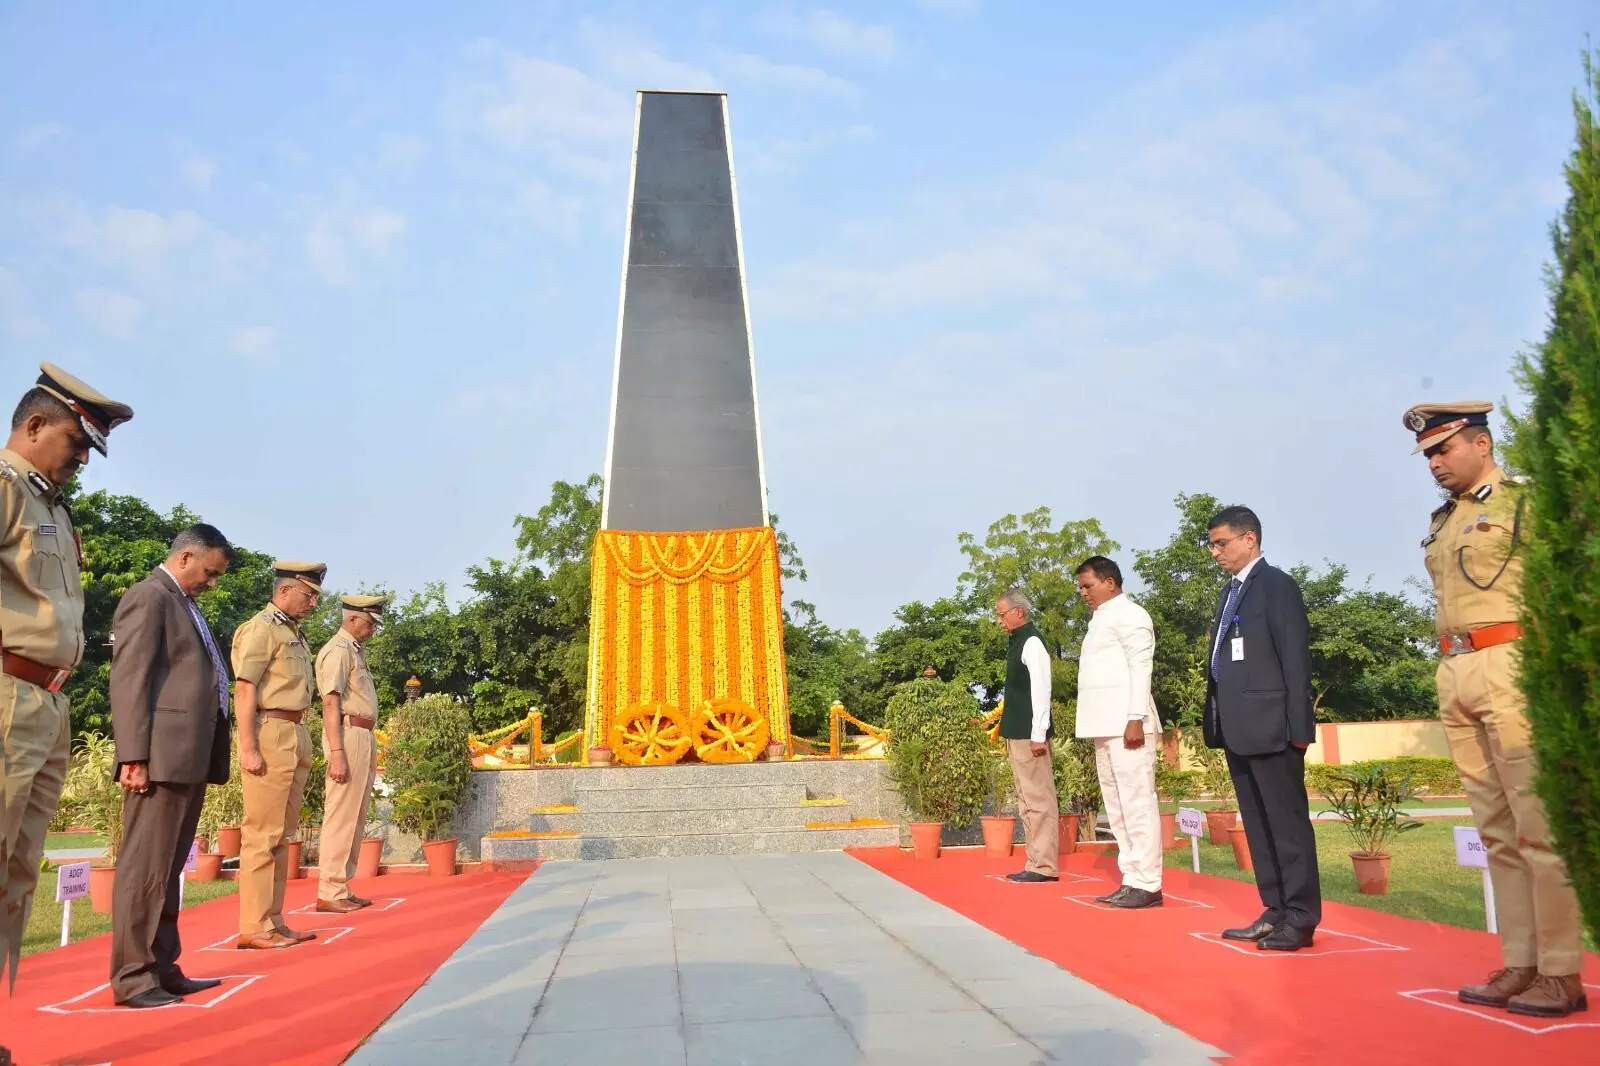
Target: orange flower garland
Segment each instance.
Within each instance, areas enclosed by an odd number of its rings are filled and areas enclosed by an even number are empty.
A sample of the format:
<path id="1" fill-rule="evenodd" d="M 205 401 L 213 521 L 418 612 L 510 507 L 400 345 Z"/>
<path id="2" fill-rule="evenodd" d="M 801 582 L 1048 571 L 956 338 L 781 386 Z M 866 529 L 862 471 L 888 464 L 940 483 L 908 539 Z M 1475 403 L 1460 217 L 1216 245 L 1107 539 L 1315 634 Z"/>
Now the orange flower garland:
<path id="1" fill-rule="evenodd" d="M 741 701 L 723 697 L 705 701 L 695 719 L 698 741 L 695 751 L 701 761 L 713 763 L 753 762 L 763 753 L 770 735 L 768 722 L 749 705 Z"/>
<path id="2" fill-rule="evenodd" d="M 785 744 L 789 736 L 779 563 L 775 532 L 765 527 L 702 532 L 652 533 L 603 530 L 596 535 L 591 574 L 591 625 L 585 746 L 606 744 L 615 734 L 618 710 L 638 704 L 666 703 L 681 708 L 700 708 L 707 700 L 726 699 L 741 703 L 765 723 L 768 739 Z M 720 735 L 694 738 L 730 759 L 734 752 Z M 688 723 L 693 736 L 699 716 Z"/>
<path id="3" fill-rule="evenodd" d="M 629 705 L 618 717 L 612 727 L 611 746 L 618 761 L 631 765 L 665 765 L 677 762 L 693 748 L 695 734 L 689 716 L 671 704 L 655 702 Z"/>

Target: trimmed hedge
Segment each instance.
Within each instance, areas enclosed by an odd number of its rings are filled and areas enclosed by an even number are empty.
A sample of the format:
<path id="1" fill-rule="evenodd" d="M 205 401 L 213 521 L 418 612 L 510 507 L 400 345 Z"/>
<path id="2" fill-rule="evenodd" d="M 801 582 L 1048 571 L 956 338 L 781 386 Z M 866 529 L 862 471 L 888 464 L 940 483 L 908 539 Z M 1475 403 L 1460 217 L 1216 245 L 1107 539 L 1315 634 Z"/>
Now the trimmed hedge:
<path id="1" fill-rule="evenodd" d="M 1390 759 L 1376 760 L 1339 765 L 1311 764 L 1306 765 L 1307 789 L 1326 797 L 1338 786 L 1337 775 L 1343 772 L 1368 767 L 1381 768 L 1388 779 L 1397 783 L 1408 775 L 1415 792 L 1436 795 L 1462 795 L 1464 789 L 1455 763 L 1450 758 L 1408 756 Z"/>

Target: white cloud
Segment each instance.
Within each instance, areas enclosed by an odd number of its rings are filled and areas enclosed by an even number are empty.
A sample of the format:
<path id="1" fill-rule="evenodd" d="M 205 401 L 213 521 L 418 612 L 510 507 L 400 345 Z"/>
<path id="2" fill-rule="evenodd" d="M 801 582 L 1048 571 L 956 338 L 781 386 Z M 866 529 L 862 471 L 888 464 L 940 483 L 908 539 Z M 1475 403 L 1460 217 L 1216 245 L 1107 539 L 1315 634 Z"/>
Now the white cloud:
<path id="1" fill-rule="evenodd" d="M 277 358 L 277 333 L 272 327 L 258 324 L 242 327 L 234 331 L 229 337 L 228 347 L 237 356 L 246 361 L 263 366 L 275 365 Z"/>
<path id="2" fill-rule="evenodd" d="M 122 292 L 102 289 L 88 289 L 76 293 L 75 303 L 79 311 L 103 334 L 117 340 L 132 340 L 137 334 L 145 309 L 143 302 L 134 296 Z"/>
<path id="3" fill-rule="evenodd" d="M 390 134 L 384 137 L 381 144 L 379 154 L 380 165 L 386 168 L 400 170 L 411 169 L 426 155 L 427 143 L 419 136 L 409 134 L 399 135 Z"/>
<path id="4" fill-rule="evenodd" d="M 884 25 L 858 23 L 829 10 L 816 9 L 801 13 L 785 13 L 774 15 L 767 20 L 771 29 L 784 35 L 804 40 L 833 55 L 876 63 L 887 63 L 899 55 L 900 45 L 892 29 Z"/>
<path id="5" fill-rule="evenodd" d="M 262 249 L 220 229 L 193 211 L 185 210 L 164 214 L 149 210 L 111 205 L 95 210 L 75 201 L 58 198 L 41 203 L 26 213 L 37 223 L 50 229 L 54 241 L 81 254 L 88 262 L 117 272 L 136 287 L 153 289 L 181 273 L 209 281 L 246 275 L 261 264 Z"/>
<path id="6" fill-rule="evenodd" d="M 315 273 L 329 284 L 343 287 L 355 284 L 363 267 L 382 262 L 397 255 L 408 227 L 406 216 L 381 206 L 367 204 L 324 207 L 313 216 L 304 236 L 306 254 Z"/>
<path id="7" fill-rule="evenodd" d="M 830 95 L 852 99 L 859 97 L 859 89 L 853 83 L 830 74 L 821 68 L 777 63 L 760 56 L 749 54 L 737 54 L 728 59 L 728 68 L 731 75 L 751 83 L 771 86 L 807 93 Z"/>
<path id="8" fill-rule="evenodd" d="M 945 15 L 968 15 L 976 13 L 980 8 L 982 0 L 912 0 L 917 7 L 930 13 Z"/>
<path id="9" fill-rule="evenodd" d="M 190 154 L 182 161 L 181 170 L 183 179 L 190 188 L 198 192 L 208 192 L 219 169 L 216 163 L 200 154 Z"/>

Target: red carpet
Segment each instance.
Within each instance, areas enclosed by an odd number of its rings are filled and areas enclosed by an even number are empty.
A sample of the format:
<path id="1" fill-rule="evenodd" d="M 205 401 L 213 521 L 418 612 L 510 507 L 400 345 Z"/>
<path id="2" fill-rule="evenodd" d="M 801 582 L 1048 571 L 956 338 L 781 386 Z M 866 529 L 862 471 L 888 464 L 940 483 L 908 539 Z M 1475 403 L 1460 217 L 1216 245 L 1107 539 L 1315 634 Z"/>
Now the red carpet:
<path id="1" fill-rule="evenodd" d="M 221 988 L 186 999 L 184 1005 L 150 1010 L 115 1008 L 107 983 L 110 941 L 105 935 L 23 959 L 14 999 L 0 999 L 0 1038 L 22 1066 L 180 1064 L 338 1064 L 408 998 L 528 875 L 521 872 L 431 878 L 425 875 L 388 875 L 355 883 L 355 892 L 375 901 L 373 907 L 348 915 L 288 912 L 315 904 L 315 877 L 290 882 L 285 916 L 291 927 L 319 932 L 317 940 L 279 951 L 240 951 L 232 947 L 238 924 L 238 897 L 222 898 L 184 911 L 180 927 L 184 945 L 180 965 L 190 977 L 224 977 Z"/>
<path id="2" fill-rule="evenodd" d="M 1257 918 L 1261 909 L 1255 885 L 1167 869 L 1164 908 L 1121 912 L 1092 902 L 1118 883 L 1114 857 L 1070 856 L 1058 885 L 1023 886 L 994 878 L 1020 867 L 1019 857 L 992 861 L 979 850 L 945 851 L 939 860 L 919 862 L 898 849 L 853 849 L 854 857 L 1233 1057 L 1234 1066 L 1282 1064 L 1465 1066 L 1533 1062 L 1600 1063 L 1600 957 L 1590 954 L 1585 975 L 1591 1005 L 1588 1012 L 1546 1022 L 1459 1004 L 1453 991 L 1462 983 L 1480 981 L 1499 963 L 1498 939 L 1486 933 L 1401 918 L 1359 907 L 1328 903 L 1313 947 L 1298 953 L 1267 953 L 1221 941 L 1216 932 Z"/>

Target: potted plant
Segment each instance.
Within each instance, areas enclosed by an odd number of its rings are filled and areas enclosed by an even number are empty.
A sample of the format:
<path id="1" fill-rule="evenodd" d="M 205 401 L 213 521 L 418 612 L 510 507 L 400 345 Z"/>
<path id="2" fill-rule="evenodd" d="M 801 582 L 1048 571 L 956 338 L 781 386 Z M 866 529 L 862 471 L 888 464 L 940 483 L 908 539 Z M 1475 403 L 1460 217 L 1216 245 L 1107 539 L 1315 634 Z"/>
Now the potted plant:
<path id="1" fill-rule="evenodd" d="M 1229 831 L 1238 824 L 1238 812 L 1235 803 L 1236 794 L 1224 751 L 1205 746 L 1199 727 L 1191 726 L 1185 730 L 1184 742 L 1189 746 L 1191 754 L 1200 767 L 1201 780 L 1204 790 L 1216 804 L 1205 812 L 1209 843 L 1218 846 L 1231 846 Z"/>
<path id="2" fill-rule="evenodd" d="M 901 795 L 911 819 L 910 830 L 919 857 L 936 858 L 943 824 L 965 829 L 980 814 L 993 785 L 993 767 L 987 737 L 979 723 L 979 702 L 965 686 L 925 676 L 898 686 L 886 707 L 885 718 L 890 737 L 885 750 L 891 787 Z"/>
<path id="3" fill-rule="evenodd" d="M 1364 894 L 1387 895 L 1390 855 L 1386 849 L 1394 837 L 1420 827 L 1422 823 L 1402 814 L 1401 805 L 1416 798 L 1409 776 L 1396 780 L 1385 773 L 1381 766 L 1357 765 L 1333 775 L 1334 786 L 1328 798 L 1332 811 L 1345 823 L 1356 849 L 1350 853 L 1359 892 Z"/>
<path id="4" fill-rule="evenodd" d="M 1177 809 L 1194 794 L 1194 776 L 1192 772 L 1180 769 L 1176 762 L 1168 757 L 1166 747 L 1158 747 L 1155 775 L 1157 792 L 1162 804 L 1160 815 L 1160 831 L 1163 849 L 1168 850 L 1182 845 L 1182 838 L 1177 829 Z"/>
<path id="5" fill-rule="evenodd" d="M 991 755 L 988 760 L 990 776 L 989 800 L 996 813 L 980 816 L 986 858 L 1006 858 L 1012 854 L 1016 830 L 1016 801 L 1013 771 L 1006 752 L 1002 748 L 997 755 Z"/>
<path id="6" fill-rule="evenodd" d="M 355 876 L 359 878 L 377 877 L 381 871 L 381 861 L 386 842 L 378 802 L 379 795 L 378 784 L 375 784 L 374 791 L 370 798 L 364 822 L 363 835 L 359 849 Z"/>
<path id="7" fill-rule="evenodd" d="M 225 784 L 208 785 L 199 824 L 204 828 L 209 847 L 224 860 L 237 857 L 240 852 L 243 812 L 243 777 L 239 762 L 236 733 L 231 743 L 231 761 L 229 779 Z"/>
<path id="8" fill-rule="evenodd" d="M 91 865 L 90 876 L 91 905 L 94 911 L 102 914 L 111 913 L 117 855 L 123 833 L 123 790 L 113 775 L 115 768 L 115 743 L 113 737 L 90 731 L 76 740 L 76 748 L 63 783 L 63 795 L 68 795 L 86 825 L 106 840 L 106 849 L 103 857 Z"/>
<path id="9" fill-rule="evenodd" d="M 428 696 L 403 706 L 390 720 L 385 780 L 391 791 L 392 812 L 396 827 L 419 836 L 431 874 L 446 876 L 456 873 L 457 838 L 448 835 L 456 811 L 466 794 L 472 774 L 468 741 L 472 729 L 469 710 L 443 696 Z"/>

